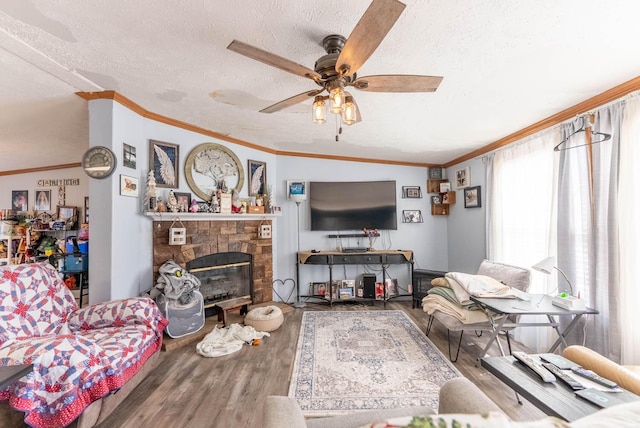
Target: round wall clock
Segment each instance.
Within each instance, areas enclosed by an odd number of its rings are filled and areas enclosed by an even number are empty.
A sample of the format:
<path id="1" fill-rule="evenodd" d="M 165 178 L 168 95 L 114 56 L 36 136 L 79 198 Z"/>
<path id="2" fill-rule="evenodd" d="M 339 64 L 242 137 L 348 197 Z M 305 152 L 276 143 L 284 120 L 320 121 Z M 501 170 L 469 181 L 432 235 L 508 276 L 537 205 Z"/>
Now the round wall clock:
<path id="1" fill-rule="evenodd" d="M 84 154 L 82 160 L 82 168 L 89 177 L 93 178 L 102 179 L 108 177 L 114 172 L 116 165 L 116 158 L 113 152 L 109 148 L 101 146 L 96 146 L 88 149 Z"/>
<path id="2" fill-rule="evenodd" d="M 184 170 L 187 182 L 192 191 L 204 201 L 210 201 L 213 193 L 216 189 L 224 183 L 224 187 L 231 189 L 235 188 L 238 193 L 240 192 L 244 183 L 244 174 L 242 166 L 237 156 L 229 149 L 219 144 L 211 143 L 204 143 L 194 148 L 189 154 L 185 162 Z"/>

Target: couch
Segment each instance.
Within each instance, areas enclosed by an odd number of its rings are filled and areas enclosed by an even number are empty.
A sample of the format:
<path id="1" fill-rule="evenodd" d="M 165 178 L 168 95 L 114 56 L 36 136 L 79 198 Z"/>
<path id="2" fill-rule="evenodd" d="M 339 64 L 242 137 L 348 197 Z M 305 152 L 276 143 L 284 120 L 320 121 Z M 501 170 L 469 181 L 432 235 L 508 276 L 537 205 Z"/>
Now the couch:
<path id="1" fill-rule="evenodd" d="M 100 423 L 126 396 L 155 363 L 153 356 L 161 349 L 163 331 L 168 323 L 150 298 L 131 298 L 96 304 L 79 309 L 73 296 L 54 267 L 45 262 L 0 267 L 0 365 L 33 364 L 33 371 L 0 391 L 1 418 L 15 418 L 15 411 L 22 412 L 26 423 L 34 427 L 60 427 L 72 424 L 83 427 Z M 0 426 L 8 426 L 5 420 L 0 419 Z"/>
<path id="2" fill-rule="evenodd" d="M 593 371 L 599 375 L 616 383 L 623 388 L 640 396 L 640 366 L 626 366 L 620 365 L 612 361 L 593 350 L 580 345 L 571 345 L 564 349 L 562 355 L 566 358 L 586 369 Z"/>
<path id="3" fill-rule="evenodd" d="M 513 422 L 479 388 L 466 378 L 460 377 L 448 381 L 443 385 L 439 393 L 439 406 L 437 414 L 428 409 L 420 408 L 394 409 L 383 411 L 366 411 L 331 417 L 305 419 L 300 408 L 292 397 L 267 396 L 264 403 L 264 423 L 261 428 L 318 428 L 401 427 L 410 422 L 412 416 L 431 417 L 437 426 L 450 427 L 457 426 L 495 428 L 499 427 L 556 428 L 568 427 L 575 428 L 598 427 L 637 427 L 640 419 L 640 401 L 616 406 L 604 409 L 575 421 L 568 423 L 552 417 L 526 422 Z"/>

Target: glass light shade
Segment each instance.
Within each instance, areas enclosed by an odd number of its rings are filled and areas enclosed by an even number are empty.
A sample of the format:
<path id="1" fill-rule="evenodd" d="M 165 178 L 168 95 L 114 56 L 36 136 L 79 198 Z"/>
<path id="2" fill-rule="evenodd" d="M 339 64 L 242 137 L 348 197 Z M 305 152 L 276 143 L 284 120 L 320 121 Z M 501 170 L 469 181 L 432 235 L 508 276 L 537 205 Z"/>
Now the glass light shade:
<path id="1" fill-rule="evenodd" d="M 343 122 L 347 125 L 351 125 L 355 123 L 357 119 L 357 108 L 354 102 L 352 97 L 348 96 L 347 95 L 342 113 L 342 118 Z"/>
<path id="2" fill-rule="evenodd" d="M 345 96 L 343 88 L 338 86 L 330 90 L 329 96 L 331 103 L 330 111 L 335 114 L 341 114 L 342 112 L 345 99 Z"/>
<path id="3" fill-rule="evenodd" d="M 312 110 L 312 114 L 313 122 L 318 124 L 322 124 L 326 122 L 326 104 L 322 97 L 316 97 L 313 104 Z"/>

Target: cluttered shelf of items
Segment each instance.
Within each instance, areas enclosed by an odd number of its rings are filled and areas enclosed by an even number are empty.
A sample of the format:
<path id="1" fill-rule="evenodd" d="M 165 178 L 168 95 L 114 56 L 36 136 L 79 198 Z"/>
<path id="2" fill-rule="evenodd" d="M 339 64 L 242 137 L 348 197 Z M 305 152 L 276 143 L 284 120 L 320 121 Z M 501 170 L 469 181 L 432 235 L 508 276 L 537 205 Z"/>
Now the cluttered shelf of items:
<path id="1" fill-rule="evenodd" d="M 0 265 L 29 263 L 48 260 L 60 273 L 63 277 L 65 284 L 69 287 L 80 306 L 88 302 L 88 239 L 89 231 L 88 224 L 84 223 L 78 226 L 77 219 L 77 210 L 72 209 L 70 217 L 60 218 L 45 212 L 18 212 L 11 210 L 0 210 Z"/>

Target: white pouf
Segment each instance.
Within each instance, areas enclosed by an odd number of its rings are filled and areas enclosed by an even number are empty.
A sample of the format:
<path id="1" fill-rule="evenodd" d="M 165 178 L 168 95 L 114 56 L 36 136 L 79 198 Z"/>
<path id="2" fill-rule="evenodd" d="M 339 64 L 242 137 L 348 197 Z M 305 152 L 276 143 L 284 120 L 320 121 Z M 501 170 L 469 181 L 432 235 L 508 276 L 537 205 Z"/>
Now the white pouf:
<path id="1" fill-rule="evenodd" d="M 244 325 L 251 326 L 257 331 L 262 332 L 270 332 L 279 328 L 282 324 L 284 319 L 282 311 L 278 306 L 265 306 L 252 309 L 245 316 Z"/>

